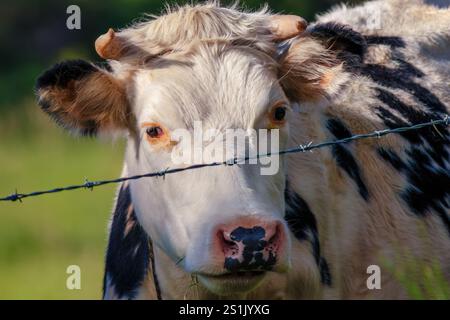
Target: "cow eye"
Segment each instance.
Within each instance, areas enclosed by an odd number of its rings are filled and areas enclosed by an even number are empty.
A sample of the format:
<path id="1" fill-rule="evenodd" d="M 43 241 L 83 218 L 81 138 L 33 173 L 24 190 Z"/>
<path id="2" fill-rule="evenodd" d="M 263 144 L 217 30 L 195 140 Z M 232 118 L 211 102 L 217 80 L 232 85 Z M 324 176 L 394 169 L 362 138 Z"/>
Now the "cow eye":
<path id="1" fill-rule="evenodd" d="M 145 122 L 141 124 L 141 127 L 145 133 L 144 134 L 146 139 L 152 146 L 157 147 L 172 146 L 176 144 L 176 141 L 171 141 L 171 137 L 170 132 L 166 127 L 161 124 L 157 122 Z"/>
<path id="2" fill-rule="evenodd" d="M 163 129 L 159 126 L 151 126 L 146 129 L 146 133 L 148 137 L 153 138 L 157 138 L 161 137 L 164 133 Z"/>
<path id="3" fill-rule="evenodd" d="M 274 107 L 273 107 L 270 112 L 269 114 L 271 126 L 278 127 L 284 125 L 285 121 L 286 121 L 287 109 L 285 105 L 278 105 Z"/>
<path id="4" fill-rule="evenodd" d="M 277 121 L 283 121 L 286 115 L 286 108 L 284 107 L 276 107 L 274 111 L 274 119 Z"/>

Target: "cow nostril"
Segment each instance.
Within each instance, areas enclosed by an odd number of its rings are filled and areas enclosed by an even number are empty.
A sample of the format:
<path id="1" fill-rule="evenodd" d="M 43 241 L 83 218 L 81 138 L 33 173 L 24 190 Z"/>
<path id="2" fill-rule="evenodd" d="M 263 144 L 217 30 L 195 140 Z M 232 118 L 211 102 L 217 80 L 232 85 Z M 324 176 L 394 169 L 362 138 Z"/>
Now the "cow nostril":
<path id="1" fill-rule="evenodd" d="M 227 240 L 223 235 L 222 238 L 222 239 L 225 244 L 230 247 L 235 246 L 236 244 L 235 242 L 231 240 Z"/>
<path id="2" fill-rule="evenodd" d="M 217 236 L 221 244 L 222 249 L 225 254 L 229 253 L 234 254 L 237 252 L 237 246 L 236 242 L 235 242 L 229 238 L 227 234 L 223 231 L 221 230 L 217 232 Z"/>

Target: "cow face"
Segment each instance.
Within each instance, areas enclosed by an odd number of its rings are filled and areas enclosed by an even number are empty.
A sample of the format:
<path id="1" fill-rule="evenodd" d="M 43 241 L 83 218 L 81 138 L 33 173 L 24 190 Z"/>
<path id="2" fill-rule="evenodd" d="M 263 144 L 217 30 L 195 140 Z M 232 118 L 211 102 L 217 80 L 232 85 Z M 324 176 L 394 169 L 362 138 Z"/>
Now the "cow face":
<path id="1" fill-rule="evenodd" d="M 288 136 L 288 124 L 291 107 L 278 80 L 278 70 L 272 58 L 255 50 L 215 43 L 198 43 L 196 47 L 189 47 L 189 53 L 180 53 L 153 61 L 148 65 L 130 70 L 119 77 L 108 71 L 82 61 L 69 62 L 55 66 L 41 77 L 38 84 L 40 102 L 44 110 L 65 126 L 85 134 L 121 129 L 129 131 L 126 164 L 128 173 L 132 175 L 201 163 L 227 160 L 228 156 L 243 157 L 253 150 L 257 152 L 261 142 L 260 129 L 264 132 L 267 142 L 278 147 L 274 151 L 286 147 Z M 283 218 L 285 176 L 283 162 L 279 161 L 272 173 L 263 175 L 262 163 L 214 167 L 182 172 L 162 178 L 137 180 L 130 183 L 132 199 L 139 221 L 157 246 L 189 273 L 197 274 L 206 287 L 219 294 L 248 291 L 260 283 L 267 271 L 285 271 L 289 264 L 289 238 Z M 194 160 L 197 151 L 193 149 L 199 124 L 209 136 L 200 140 L 201 161 Z M 193 153 L 193 157 L 182 163 L 175 163 L 174 155 Z M 243 133 L 246 139 L 242 146 L 233 143 Z M 227 142 L 230 129 L 237 138 Z"/>
<path id="2" fill-rule="evenodd" d="M 238 158 L 261 151 L 260 147 L 277 146 L 275 150 L 287 148 L 289 120 L 292 107 L 287 97 L 304 100 L 315 100 L 333 92 L 340 67 L 322 53 L 320 44 L 305 38 L 286 54 L 276 55 L 276 41 L 293 35 L 289 22 L 277 16 L 275 20 L 266 14 L 243 14 L 233 10 L 215 7 L 207 9 L 201 7 L 197 11 L 180 13 L 175 18 L 161 17 L 150 29 L 146 26 L 125 31 L 118 35 L 111 31 L 99 38 L 96 44 L 98 53 L 103 57 L 117 60 L 104 67 L 79 60 L 56 65 L 39 78 L 37 88 L 40 104 L 58 123 L 75 132 L 87 135 L 111 131 L 127 132 L 126 166 L 128 174 L 133 175 L 173 168 Z M 262 163 L 211 167 L 180 172 L 163 178 L 134 180 L 130 182 L 132 200 L 139 220 L 156 245 L 180 267 L 189 273 L 198 275 L 202 283 L 213 292 L 224 295 L 249 291 L 259 285 L 267 272 L 284 272 L 289 266 L 290 241 L 284 218 L 285 167 L 280 160 L 269 174 L 262 174 Z M 239 136 L 246 133 L 244 143 L 239 146 L 227 134 L 231 128 Z M 164 37 L 150 41 L 151 45 L 144 41 L 152 31 L 164 32 Z M 302 21 L 294 18 L 295 32 L 301 31 Z M 173 160 L 180 154 L 191 154 L 181 162 Z M 211 26 L 209 33 L 197 26 Z M 203 133 L 198 137 L 199 125 Z"/>
<path id="3" fill-rule="evenodd" d="M 199 44 L 188 60 L 179 60 L 175 64 L 159 69 L 140 70 L 136 73 L 133 112 L 136 118 L 138 131 L 135 141 L 129 143 L 126 162 L 130 174 L 225 160 L 231 155 L 240 157 L 262 142 L 260 131 L 264 130 L 269 141 L 284 148 L 288 137 L 287 123 L 290 112 L 290 105 L 278 81 L 277 71 L 272 60 L 249 50 L 212 44 Z M 282 161 L 270 175 L 263 175 L 261 163 L 232 166 L 222 166 L 182 172 L 159 179 L 145 179 L 131 183 L 132 198 L 140 221 L 156 243 L 175 261 L 187 271 L 198 275 L 207 287 L 216 292 L 249 290 L 261 280 L 265 271 L 284 271 L 288 265 L 289 240 L 283 219 L 284 211 L 284 167 Z M 229 140 L 230 130 L 237 135 L 249 132 L 255 133 L 240 147 Z M 193 157 L 181 164 L 174 163 L 174 155 L 193 153 Z M 196 142 L 199 127 L 209 136 Z M 203 156 L 198 162 L 194 159 L 199 153 Z M 193 148 L 194 143 L 200 144 L 200 148 Z M 275 130 L 277 139 L 272 141 Z M 177 131 L 186 133 L 177 136 Z"/>

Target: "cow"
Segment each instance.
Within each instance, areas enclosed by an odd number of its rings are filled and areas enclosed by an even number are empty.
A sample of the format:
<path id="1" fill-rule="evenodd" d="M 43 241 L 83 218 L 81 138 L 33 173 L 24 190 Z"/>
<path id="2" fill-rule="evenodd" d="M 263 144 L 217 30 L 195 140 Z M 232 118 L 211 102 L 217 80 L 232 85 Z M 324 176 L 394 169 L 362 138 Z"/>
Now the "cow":
<path id="1" fill-rule="evenodd" d="M 354 7 L 338 6 L 308 25 L 301 17 L 273 14 L 266 7 L 256 12 L 244 11 L 237 6 L 225 7 L 215 2 L 169 8 L 166 13 L 119 31 L 110 30 L 95 41 L 96 51 L 106 62 L 96 64 L 82 60 L 65 61 L 44 72 L 37 80 L 36 91 L 41 108 L 63 127 L 78 135 L 122 134 L 127 141 L 122 177 L 177 167 L 170 155 L 187 147 L 171 136 L 179 128 L 192 134 L 196 120 L 219 134 L 228 129 L 267 129 L 269 135 L 279 133 L 279 150 L 307 143 L 341 139 L 358 134 L 396 128 L 448 117 L 450 101 L 450 7 L 441 1 L 407 0 L 377 0 Z M 104 279 L 104 299 L 404 299 L 410 297 L 401 279 L 407 269 L 418 286 L 424 286 L 420 272 L 410 266 L 438 266 L 446 282 L 450 280 L 450 215 L 449 130 L 443 124 L 432 127 L 390 135 L 379 139 L 365 139 L 282 157 L 277 172 L 270 175 L 261 175 L 261 163 L 210 167 L 184 171 L 158 178 L 144 178 L 123 182 L 119 187 L 112 216 Z M 378 285 L 370 286 L 370 270 L 378 270 Z"/>

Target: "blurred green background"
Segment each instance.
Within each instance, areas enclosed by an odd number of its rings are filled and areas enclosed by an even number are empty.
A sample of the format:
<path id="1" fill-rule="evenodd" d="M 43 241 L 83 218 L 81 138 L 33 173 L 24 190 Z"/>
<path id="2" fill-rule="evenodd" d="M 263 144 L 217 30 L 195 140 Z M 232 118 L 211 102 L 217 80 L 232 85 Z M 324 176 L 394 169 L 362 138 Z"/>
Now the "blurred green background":
<path id="1" fill-rule="evenodd" d="M 39 109 L 34 101 L 33 84 L 40 72 L 59 60 L 74 58 L 99 60 L 94 51 L 93 41 L 110 27 L 118 28 L 126 26 L 145 13 L 160 13 L 166 2 L 155 0 L 73 1 L 41 0 L 1 0 L 0 5 L 0 196 L 16 191 L 25 192 L 83 182 L 87 178 L 94 180 L 120 176 L 124 142 L 109 142 L 71 137 L 53 124 Z M 22 203 L 0 203 L 0 299 L 101 299 L 104 253 L 107 242 L 107 224 L 113 202 L 115 186 L 105 186 L 92 192 L 83 190 L 25 199 Z M 327 9 L 338 1 L 326 0 L 277 0 L 268 2 L 273 11 L 299 14 L 311 21 L 315 14 Z M 76 3 L 81 9 L 81 30 L 67 30 L 66 25 L 66 7 Z M 79 265 L 81 269 L 81 290 L 66 290 L 67 268 L 71 264 Z M 258 8 L 264 3 L 257 1 L 241 1 L 245 7 Z"/>

